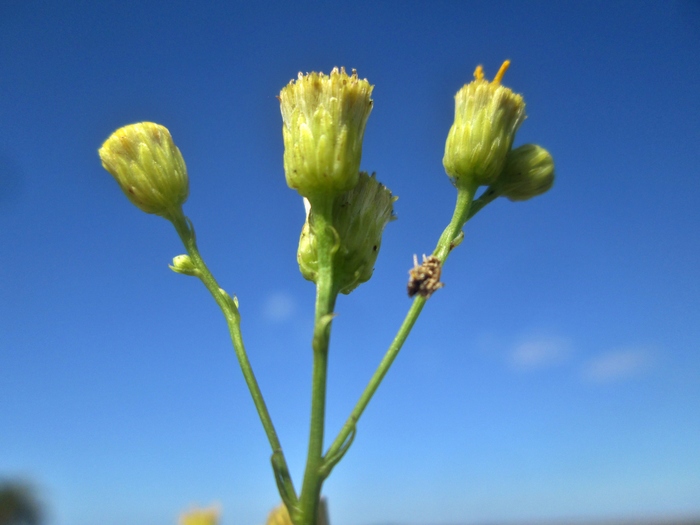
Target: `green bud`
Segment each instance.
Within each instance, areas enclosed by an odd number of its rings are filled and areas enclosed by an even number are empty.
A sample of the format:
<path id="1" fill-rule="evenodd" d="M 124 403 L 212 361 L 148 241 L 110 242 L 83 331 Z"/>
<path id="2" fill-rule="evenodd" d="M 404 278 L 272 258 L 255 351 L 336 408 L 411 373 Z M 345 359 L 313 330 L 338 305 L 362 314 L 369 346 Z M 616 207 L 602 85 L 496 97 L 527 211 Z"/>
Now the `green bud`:
<path id="1" fill-rule="evenodd" d="M 347 75 L 344 68 L 334 68 L 328 76 L 321 73 L 299 74 L 296 82 L 292 81 L 282 90 L 279 97 L 283 121 L 284 163 L 287 185 L 313 201 L 317 197 L 334 197 L 353 188 L 357 184 L 365 126 L 372 107 L 371 93 L 373 88 L 366 80 L 359 79 L 354 69 L 351 76 Z"/>
<path id="2" fill-rule="evenodd" d="M 382 233 L 387 223 L 396 218 L 393 212 L 393 203 L 397 200 L 386 187 L 379 183 L 374 176 L 370 176 L 364 172 L 360 172 L 358 184 L 351 190 L 333 199 L 332 222 L 338 238 L 338 247 L 333 257 L 334 274 L 340 292 L 348 294 L 360 284 L 369 280 L 372 275 L 381 244 Z M 316 282 L 318 271 L 318 264 L 315 235 L 313 228 L 313 210 L 306 199 L 307 219 L 302 231 L 298 252 L 298 261 L 302 275 L 308 280 Z"/>
<path id="3" fill-rule="evenodd" d="M 455 118 L 446 142 L 443 164 L 447 173 L 458 188 L 473 189 L 479 186 L 492 184 L 502 171 L 507 153 L 511 148 L 515 133 L 525 118 L 525 104 L 521 95 L 513 93 L 510 89 L 499 84 L 510 63 L 506 60 L 492 82 L 485 81 L 482 67 L 478 66 L 474 74 L 475 80 L 463 87 L 455 96 Z"/>
<path id="4" fill-rule="evenodd" d="M 104 168 L 112 174 L 130 201 L 143 211 L 169 218 L 178 210 L 187 199 L 189 190 L 187 170 L 180 151 L 175 145 L 167 128 L 151 122 L 144 122 L 123 127 L 114 132 L 105 142 L 98 151 Z"/>
<path id="5" fill-rule="evenodd" d="M 173 264 L 169 266 L 171 270 L 177 273 L 193 276 L 199 276 L 199 271 L 194 264 L 191 259 L 188 255 L 179 255 L 173 258 Z"/>
<path id="6" fill-rule="evenodd" d="M 546 149 L 530 143 L 509 151 L 504 169 L 493 187 L 496 192 L 512 201 L 519 201 L 526 200 L 546 192 L 552 187 L 555 176 L 554 163 L 552 157 Z"/>
<path id="7" fill-rule="evenodd" d="M 308 280 L 316 283 L 318 271 L 318 261 L 316 243 L 315 237 L 312 233 L 310 222 L 310 211 L 311 207 L 308 199 L 304 198 L 303 201 L 306 212 L 306 219 L 301 232 L 298 248 L 297 257 L 299 267 L 303 277 Z"/>

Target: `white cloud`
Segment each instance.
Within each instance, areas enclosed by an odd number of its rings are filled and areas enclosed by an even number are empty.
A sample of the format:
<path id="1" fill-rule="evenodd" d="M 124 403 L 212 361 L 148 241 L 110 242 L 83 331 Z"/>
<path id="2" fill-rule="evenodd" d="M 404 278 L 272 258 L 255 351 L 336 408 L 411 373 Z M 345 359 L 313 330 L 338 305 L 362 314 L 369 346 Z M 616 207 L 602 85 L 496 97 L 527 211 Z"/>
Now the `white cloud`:
<path id="1" fill-rule="evenodd" d="M 560 363 L 566 359 L 570 353 L 570 346 L 566 340 L 559 338 L 551 338 L 541 338 L 528 340 L 517 345 L 510 354 L 509 358 L 511 365 L 515 368 L 522 370 L 532 370 L 539 369 L 555 365 Z"/>
<path id="2" fill-rule="evenodd" d="M 651 357 L 648 350 L 639 348 L 629 348 L 610 352 L 600 356 L 592 360 L 584 367 L 583 374 L 585 379 L 596 382 L 611 382 L 639 376 L 649 371 L 651 363 Z"/>
<path id="3" fill-rule="evenodd" d="M 284 292 L 275 292 L 266 298 L 263 309 L 263 314 L 266 319 L 275 323 L 281 323 L 291 318 L 296 309 L 296 305 L 292 296 Z"/>

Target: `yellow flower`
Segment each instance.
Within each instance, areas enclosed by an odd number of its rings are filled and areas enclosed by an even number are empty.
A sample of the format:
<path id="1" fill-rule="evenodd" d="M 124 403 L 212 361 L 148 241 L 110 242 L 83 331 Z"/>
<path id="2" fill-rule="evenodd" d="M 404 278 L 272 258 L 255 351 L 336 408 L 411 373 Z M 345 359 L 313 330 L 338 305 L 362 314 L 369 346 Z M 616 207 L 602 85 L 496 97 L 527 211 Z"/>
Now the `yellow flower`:
<path id="1" fill-rule="evenodd" d="M 175 145 L 169 131 L 163 126 L 148 121 L 123 127 L 114 132 L 105 142 L 98 151 L 104 168 L 112 174 L 129 200 L 144 212 L 160 215 L 169 218 L 174 210 L 178 210 L 187 199 L 189 191 L 188 177 L 185 163 L 179 150 Z"/>
<path id="2" fill-rule="evenodd" d="M 266 525 L 293 525 L 286 506 L 282 503 L 281 505 L 272 510 L 268 516 L 267 520 Z"/>
<path id="3" fill-rule="evenodd" d="M 473 190 L 479 186 L 492 184 L 502 171 L 507 153 L 511 148 L 516 131 L 525 118 L 525 104 L 522 96 L 501 85 L 502 78 L 510 63 L 505 61 L 492 82 L 485 80 L 482 67 L 478 65 L 474 74 L 475 80 L 463 87 L 455 96 L 455 118 L 448 135 L 443 162 L 446 171 L 457 187 Z"/>
<path id="4" fill-rule="evenodd" d="M 283 503 L 271 511 L 268 516 L 266 523 L 266 525 L 293 525 L 293 524 L 286 505 Z M 327 500 L 325 498 L 321 498 L 319 502 L 316 523 L 319 525 L 329 525 Z"/>
<path id="5" fill-rule="evenodd" d="M 349 77 L 343 69 L 334 68 L 329 75 L 313 72 L 306 75 L 299 73 L 297 81 L 291 81 L 281 92 L 279 97 L 283 121 L 284 163 L 287 184 L 303 196 L 312 200 L 317 197 L 334 197 L 351 189 L 357 184 L 362 150 L 362 143 L 366 123 L 372 108 L 371 94 L 373 87 L 365 80 L 359 79 L 355 70 Z"/>
<path id="6" fill-rule="evenodd" d="M 220 510 L 218 506 L 201 509 L 195 509 L 182 513 L 179 520 L 179 525 L 217 525 L 219 520 Z"/>

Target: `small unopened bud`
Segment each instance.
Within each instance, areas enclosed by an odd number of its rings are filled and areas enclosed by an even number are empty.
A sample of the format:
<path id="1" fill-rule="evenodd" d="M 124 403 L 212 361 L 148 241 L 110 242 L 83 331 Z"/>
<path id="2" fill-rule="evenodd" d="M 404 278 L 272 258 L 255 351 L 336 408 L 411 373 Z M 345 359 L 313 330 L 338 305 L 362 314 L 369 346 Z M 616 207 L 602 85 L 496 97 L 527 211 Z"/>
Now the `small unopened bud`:
<path id="1" fill-rule="evenodd" d="M 447 173 L 458 188 L 474 189 L 479 186 L 492 184 L 502 171 L 507 153 L 511 148 L 515 133 L 525 118 L 525 104 L 522 96 L 501 85 L 502 78 L 510 63 L 506 60 L 492 82 L 485 80 L 482 67 L 478 66 L 474 74 L 475 80 L 463 87 L 455 96 L 455 118 L 446 142 L 443 164 Z"/>
<path id="2" fill-rule="evenodd" d="M 333 257 L 333 272 L 339 291 L 348 294 L 360 284 L 369 280 L 372 275 L 381 244 L 382 233 L 387 223 L 395 219 L 393 212 L 393 203 L 397 200 L 388 189 L 367 173 L 361 171 L 358 184 L 351 190 L 337 197 L 333 202 L 332 223 L 338 238 L 338 247 Z M 313 221 L 313 210 L 305 200 L 307 211 L 307 220 L 303 228 L 299 245 L 298 260 L 302 274 L 306 279 L 316 282 L 318 271 L 318 261 Z"/>
<path id="3" fill-rule="evenodd" d="M 316 283 L 318 274 L 318 259 L 315 235 L 312 232 L 310 221 L 310 215 L 311 207 L 308 199 L 304 198 L 303 201 L 306 213 L 306 219 L 301 232 L 298 248 L 297 257 L 300 270 L 304 278 L 312 282 Z"/>
<path id="4" fill-rule="evenodd" d="M 174 256 L 172 265 L 169 265 L 170 269 L 175 272 L 186 275 L 195 276 L 199 275 L 199 271 L 194 264 L 191 259 L 188 255 L 179 255 L 175 257 Z"/>
<path id="5" fill-rule="evenodd" d="M 504 169 L 493 187 L 500 195 L 506 197 L 512 201 L 519 201 L 526 200 L 546 192 L 552 187 L 555 176 L 554 163 L 552 157 L 547 150 L 537 145 L 531 144 L 526 144 L 509 152 Z"/>
<path id="6" fill-rule="evenodd" d="M 144 122 L 123 127 L 114 132 L 105 142 L 98 151 L 104 168 L 112 174 L 130 201 L 143 211 L 169 218 L 178 210 L 187 199 L 189 190 L 187 170 L 180 151 L 175 145 L 167 128 L 151 122 Z"/>
<path id="7" fill-rule="evenodd" d="M 334 68 L 329 75 L 313 72 L 306 75 L 299 73 L 297 81 L 291 81 L 281 92 L 279 97 L 283 121 L 284 163 L 287 184 L 303 196 L 312 200 L 319 195 L 334 197 L 353 188 L 357 184 L 365 126 L 372 107 L 371 93 L 373 88 L 367 80 L 359 79 L 355 70 L 349 77 L 343 69 Z"/>

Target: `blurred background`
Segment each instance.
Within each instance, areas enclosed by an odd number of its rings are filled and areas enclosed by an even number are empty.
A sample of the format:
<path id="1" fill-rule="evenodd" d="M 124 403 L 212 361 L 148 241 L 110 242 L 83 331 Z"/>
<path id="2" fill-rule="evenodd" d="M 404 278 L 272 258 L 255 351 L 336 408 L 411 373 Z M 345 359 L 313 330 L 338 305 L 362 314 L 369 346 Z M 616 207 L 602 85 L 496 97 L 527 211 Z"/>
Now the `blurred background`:
<path id="1" fill-rule="evenodd" d="M 505 58 L 513 61 L 503 83 L 526 97 L 528 116 L 514 143 L 538 142 L 553 154 L 558 178 L 551 192 L 525 203 L 496 200 L 467 225 L 465 241 L 451 256 L 442 275 L 446 286 L 432 297 L 398 359 L 360 422 L 353 446 L 325 485 L 332 525 L 514 523 L 574 520 L 683 520 L 700 516 L 700 206 L 699 2 L 459 2 L 455 1 L 245 2 L 2 0 L 0 10 L 0 479 L 29 486 L 46 525 L 167 525 L 190 505 L 220 504 L 222 525 L 259 525 L 279 500 L 269 464 L 270 451 L 236 362 L 223 318 L 200 282 L 171 272 L 166 265 L 183 250 L 170 223 L 132 207 L 100 163 L 96 150 L 115 128 L 148 119 L 168 126 L 187 163 L 192 191 L 184 210 L 194 223 L 202 253 L 221 285 L 240 300 L 244 339 L 298 486 L 301 481 L 308 429 L 313 285 L 300 278 L 295 251 L 304 216 L 301 198 L 284 183 L 278 91 L 298 73 L 351 67 L 375 85 L 361 164 L 398 195 L 397 220 L 387 226 L 373 279 L 338 302 L 330 357 L 327 440 L 336 435 L 411 305 L 404 289 L 413 254 L 430 253 L 452 212 L 456 193 L 440 164 L 454 109 L 453 96 L 481 63 L 491 79 Z"/>

